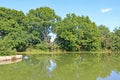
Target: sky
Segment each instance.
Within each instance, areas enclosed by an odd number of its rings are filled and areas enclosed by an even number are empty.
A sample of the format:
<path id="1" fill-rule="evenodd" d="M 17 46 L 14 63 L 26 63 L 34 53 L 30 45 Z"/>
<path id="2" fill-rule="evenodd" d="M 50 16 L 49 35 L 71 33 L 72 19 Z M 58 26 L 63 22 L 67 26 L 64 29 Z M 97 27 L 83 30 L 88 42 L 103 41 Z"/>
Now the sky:
<path id="1" fill-rule="evenodd" d="M 76 13 L 75 14 L 80 16 L 84 15 L 85 16 L 89 16 L 91 20 L 92 21 L 96 23 L 97 25 L 101 25 L 102 24 L 106 26 L 111 30 L 109 31 L 114 31 L 112 30 L 116 27 L 119 27 L 120 25 L 120 8 L 119 3 L 120 5 L 120 0 L 0 0 L 0 7 L 4 7 L 17 10 L 22 11 L 26 14 L 27 13 L 28 13 L 30 9 L 35 9 L 41 7 L 49 7 L 54 10 L 56 14 L 63 18 L 67 15 L 66 14 L 72 13 Z"/>

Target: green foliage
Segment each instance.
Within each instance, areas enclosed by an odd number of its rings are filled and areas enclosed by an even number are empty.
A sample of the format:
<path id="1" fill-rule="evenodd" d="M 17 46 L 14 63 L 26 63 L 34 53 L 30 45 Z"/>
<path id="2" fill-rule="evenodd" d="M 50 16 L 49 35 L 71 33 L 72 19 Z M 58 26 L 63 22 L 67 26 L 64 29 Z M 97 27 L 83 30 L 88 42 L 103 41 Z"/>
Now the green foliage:
<path id="1" fill-rule="evenodd" d="M 20 52 L 24 51 L 31 46 L 36 49 L 38 49 L 46 51 L 52 51 L 57 49 L 58 50 L 60 49 L 68 51 L 89 51 L 102 50 L 100 49 L 106 50 L 119 51 L 120 49 L 120 27 L 114 29 L 114 32 L 110 32 L 108 28 L 106 26 L 102 25 L 98 26 L 93 22 L 90 20 L 88 16 L 78 16 L 74 14 L 67 14 L 65 18 L 62 20 L 60 19 L 62 18 L 55 14 L 54 10 L 48 7 L 42 7 L 35 9 L 31 9 L 28 14 L 24 15 L 25 14 L 21 11 L 18 11 L 13 9 L 3 8 L 5 7 L 0 7 L 0 55 L 7 55 L 12 54 L 15 52 L 10 52 L 15 50 L 19 52 Z M 51 36 L 48 34 L 53 33 L 54 33 L 57 35 L 55 41 L 53 42 L 51 42 Z"/>
<path id="2" fill-rule="evenodd" d="M 48 48 L 51 44 L 50 40 L 51 38 L 49 35 L 49 34 L 54 32 L 54 28 L 56 23 L 60 20 L 60 17 L 55 14 L 54 10 L 50 9 L 52 8 L 46 7 L 40 7 L 42 8 L 38 8 L 34 10 L 33 9 L 28 12 L 30 13 L 28 13 L 23 21 L 23 25 L 25 26 L 24 28 L 28 33 L 33 35 L 34 37 L 35 38 L 31 39 L 31 44 L 34 45 L 38 45 L 39 43 L 39 47 L 40 49 L 46 49 L 47 46 Z M 44 44 L 42 44 L 44 41 L 45 45 L 45 46 L 42 45 Z M 41 47 L 44 46 L 43 47 L 43 48 Z"/>
<path id="3" fill-rule="evenodd" d="M 100 35 L 102 42 L 101 40 L 101 45 L 103 49 L 108 49 L 110 46 L 109 42 L 110 44 L 110 33 L 109 29 L 105 26 L 103 25 L 102 25 L 98 26 L 98 27 L 100 34 Z"/>
<path id="4" fill-rule="evenodd" d="M 49 49 L 46 43 L 45 42 L 41 42 L 41 43 L 35 45 L 34 48 L 36 49 L 45 50 L 43 51 L 48 51 Z"/>
<path id="5" fill-rule="evenodd" d="M 14 48 L 18 51 L 25 51 L 25 49 L 28 45 L 29 44 L 28 41 L 30 35 L 28 35 L 26 31 L 23 31 L 21 27 L 18 23 L 13 20 L 4 20 L 6 21 L 2 20 L 1 19 L 0 25 L 1 23 L 0 28 L 0 32 L 2 40 L 7 41 L 10 45 L 12 49 Z"/>
<path id="6" fill-rule="evenodd" d="M 22 24 L 22 20 L 25 16 L 23 12 L 22 11 L 18 11 L 13 9 L 13 10 L 6 8 L 0 7 L 0 20 L 4 19 L 11 20 L 11 19 L 15 21 L 19 24 Z"/>
<path id="7" fill-rule="evenodd" d="M 10 55 L 15 54 L 15 51 L 11 50 L 11 48 L 10 44 L 6 41 L 0 40 L 0 54 L 1 56 L 6 55 Z"/>
<path id="8" fill-rule="evenodd" d="M 110 35 L 111 37 L 110 36 L 111 39 L 111 47 L 110 45 L 111 50 L 116 51 L 120 51 L 120 26 L 119 28 L 115 28 L 114 32 L 110 34 L 112 35 Z"/>
<path id="9" fill-rule="evenodd" d="M 0 36 L 1 40 L 7 43 L 7 44 L 4 45 L 5 48 L 8 44 L 9 45 L 9 49 L 7 50 L 11 49 L 9 50 L 16 49 L 18 51 L 25 51 L 26 47 L 26 45 L 27 47 L 29 43 L 28 42 L 30 35 L 28 35 L 26 31 L 23 31 L 22 20 L 24 18 L 24 14 L 20 11 L 12 10 L 4 8 L 0 8 L 1 12 L 0 10 L 0 13 L 5 13 L 0 15 L 2 15 L 2 17 L 0 17 Z M 3 51 L 6 52 L 6 50 Z M 10 54 L 9 51 L 8 54 Z M 2 41 L 1 43 L 3 44 Z M 2 45 L 1 47 L 3 47 Z M 6 47 L 5 49 L 7 49 Z"/>
<path id="10" fill-rule="evenodd" d="M 56 31 L 58 35 L 58 44 L 60 44 L 62 49 L 64 49 L 70 51 L 86 50 L 90 51 L 91 50 L 97 50 L 101 48 L 99 47 L 101 47 L 99 43 L 100 39 L 99 35 L 100 37 L 100 35 L 96 25 L 92 22 L 90 20 L 88 16 L 87 17 L 81 16 L 83 17 L 77 16 L 74 14 L 67 14 L 67 17 L 61 22 L 57 25 Z"/>
<path id="11" fill-rule="evenodd" d="M 59 17 L 55 14 L 54 10 L 53 10 L 48 7 L 40 7 L 42 8 L 38 8 L 34 10 L 30 10 L 28 14 L 26 16 L 25 21 L 25 23 L 26 21 L 25 26 L 27 22 L 28 25 L 24 27 L 29 30 L 28 31 L 33 34 L 33 35 L 37 37 L 41 40 L 47 42 L 45 43 L 49 43 L 50 38 L 49 38 L 48 34 L 54 31 L 52 30 L 54 26 L 54 24 L 58 21 Z"/>

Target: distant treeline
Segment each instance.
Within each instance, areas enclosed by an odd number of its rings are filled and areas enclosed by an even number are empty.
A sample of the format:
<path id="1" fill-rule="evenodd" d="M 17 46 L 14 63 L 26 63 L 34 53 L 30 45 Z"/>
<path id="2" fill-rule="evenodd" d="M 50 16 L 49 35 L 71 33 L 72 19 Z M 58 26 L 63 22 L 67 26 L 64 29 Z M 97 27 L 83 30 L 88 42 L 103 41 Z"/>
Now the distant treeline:
<path id="1" fill-rule="evenodd" d="M 48 7 L 42 7 L 34 9 L 32 9 L 26 14 L 25 14 L 21 11 L 17 11 L 17 10 L 0 7 L 0 55 L 8 55 L 13 53 L 13 51 L 22 52 L 27 51 L 25 50 L 29 48 L 32 49 L 39 49 L 45 51 L 61 50 L 68 51 L 91 51 L 102 50 L 119 51 L 120 49 L 120 27 L 115 28 L 113 32 L 110 32 L 110 31 L 106 26 L 102 25 L 97 26 L 95 23 L 90 20 L 88 16 L 79 16 L 73 13 L 71 14 L 66 14 L 66 17 L 63 19 L 55 13 L 54 10 Z M 51 42 L 51 38 L 52 38 L 49 34 L 56 35 L 56 36 L 55 40 Z"/>

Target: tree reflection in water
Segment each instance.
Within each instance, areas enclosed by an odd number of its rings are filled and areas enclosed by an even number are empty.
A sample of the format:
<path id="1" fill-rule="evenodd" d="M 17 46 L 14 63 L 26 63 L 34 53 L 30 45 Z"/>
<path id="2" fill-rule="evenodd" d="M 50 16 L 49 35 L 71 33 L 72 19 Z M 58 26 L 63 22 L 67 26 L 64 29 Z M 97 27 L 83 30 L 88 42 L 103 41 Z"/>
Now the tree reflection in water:
<path id="1" fill-rule="evenodd" d="M 82 54 L 70 54 L 71 53 L 67 54 L 51 55 L 30 55 L 22 58 L 24 59 L 20 62 L 15 64 L 5 65 L 1 65 L 0 68 L 0 79 L 5 80 L 120 80 L 120 56 L 105 56 L 107 55 L 100 56 L 89 54 L 88 53 L 84 54 L 80 53 Z"/>
<path id="2" fill-rule="evenodd" d="M 55 63 L 56 62 L 51 59 L 50 59 L 48 60 L 49 64 L 47 67 L 49 77 L 52 77 L 52 71 L 56 68 L 57 64 Z"/>

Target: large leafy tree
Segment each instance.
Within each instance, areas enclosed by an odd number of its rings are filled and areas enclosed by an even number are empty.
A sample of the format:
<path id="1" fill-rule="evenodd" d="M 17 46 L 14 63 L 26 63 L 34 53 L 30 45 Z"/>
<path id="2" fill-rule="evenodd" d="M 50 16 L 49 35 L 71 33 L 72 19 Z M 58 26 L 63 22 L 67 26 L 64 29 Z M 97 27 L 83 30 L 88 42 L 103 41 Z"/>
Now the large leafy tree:
<path id="1" fill-rule="evenodd" d="M 18 51 L 24 51 L 28 45 L 28 42 L 30 35 L 28 35 L 26 31 L 22 30 L 25 28 L 22 26 L 22 20 L 24 19 L 25 15 L 20 11 L 13 10 L 5 8 L 0 7 L 0 38 L 3 42 L 4 40 L 5 45 L 3 46 L 8 46 L 9 44 L 9 48 L 12 49 L 16 49 Z M 6 49 L 7 51 L 7 47 L 5 47 L 4 50 Z"/>
<path id="2" fill-rule="evenodd" d="M 57 42 L 60 46 L 61 48 L 66 50 L 69 51 L 87 50 L 95 50 L 100 48 L 100 46 L 99 42 L 100 38 L 99 36 L 100 36 L 96 25 L 94 24 L 96 23 L 91 22 L 88 16 L 87 17 L 81 16 L 83 17 L 77 16 L 74 14 L 67 14 L 66 18 L 64 18 L 64 20 L 62 22 L 58 23 L 57 28 L 56 26 L 57 38 Z"/>
<path id="3" fill-rule="evenodd" d="M 23 31 L 19 24 L 13 20 L 1 20 L 0 23 L 0 31 L 1 39 L 7 43 L 6 45 L 10 45 L 11 49 L 16 49 L 18 51 L 24 51 L 27 47 L 29 43 L 28 43 L 30 35 L 28 35 L 26 31 Z"/>
<path id="4" fill-rule="evenodd" d="M 110 40 L 111 42 L 110 38 L 110 34 L 111 34 L 109 30 L 106 26 L 102 25 L 99 25 L 98 27 L 101 37 L 100 35 L 102 42 L 101 40 L 101 45 L 104 50 L 106 50 L 110 49 Z"/>
<path id="5" fill-rule="evenodd" d="M 67 14 L 67 16 L 68 17 L 64 18 L 64 20 L 58 23 L 56 29 L 57 37 L 56 41 L 57 39 L 57 42 L 60 46 L 60 48 L 68 51 L 79 50 L 81 46 L 80 47 L 78 37 L 79 39 L 82 38 L 83 34 L 82 30 L 79 29 L 79 26 L 78 21 L 79 21 L 78 17 L 74 14 Z"/>
<path id="6" fill-rule="evenodd" d="M 50 33 L 54 33 L 54 29 L 55 25 L 60 19 L 60 17 L 55 14 L 54 10 L 50 9 L 52 8 L 46 7 L 40 7 L 42 8 L 38 8 L 34 10 L 33 9 L 29 11 L 28 15 L 27 13 L 25 20 L 24 18 L 24 25 L 26 25 L 25 28 L 26 31 L 27 29 L 28 33 L 33 34 L 33 36 L 36 38 L 30 43 L 35 44 L 37 44 L 42 42 L 42 41 L 46 43 L 46 45 L 50 46 L 48 45 L 50 45 L 50 41 L 51 37 L 49 35 Z"/>
<path id="7" fill-rule="evenodd" d="M 114 32 L 112 32 L 110 36 L 111 42 L 110 43 L 111 45 L 110 46 L 111 50 L 116 51 L 120 51 L 120 27 L 117 28 L 116 29 L 115 27 Z"/>
<path id="8" fill-rule="evenodd" d="M 0 32 L 0 36 L 4 36 L 9 33 L 10 30 L 12 32 L 11 28 L 13 28 L 14 29 L 16 26 L 17 28 L 19 27 L 15 25 L 18 24 L 18 25 L 22 25 L 22 20 L 23 20 L 25 16 L 23 12 L 15 10 L 7 9 L 9 8 L 0 7 L 0 26 L 1 24 L 0 29 L 1 27 Z M 10 26 L 11 24 L 11 27 Z M 21 28 L 22 28 L 22 27 L 21 26 Z M 3 28 L 4 28 L 4 29 L 3 30 Z M 9 31 L 8 32 L 8 30 L 9 30 Z M 15 24 L 14 24 L 14 23 L 15 23 Z"/>
<path id="9" fill-rule="evenodd" d="M 92 50 L 100 50 L 101 48 L 100 41 L 101 43 L 100 34 L 100 33 L 95 23 L 90 20 L 88 16 L 86 17 L 82 17 L 83 21 L 81 24 L 81 29 L 83 32 L 83 38 L 81 40 L 82 49 L 85 50 L 91 51 Z"/>

